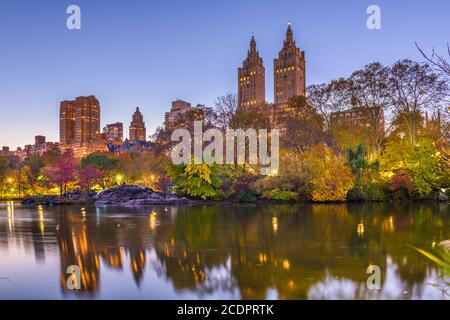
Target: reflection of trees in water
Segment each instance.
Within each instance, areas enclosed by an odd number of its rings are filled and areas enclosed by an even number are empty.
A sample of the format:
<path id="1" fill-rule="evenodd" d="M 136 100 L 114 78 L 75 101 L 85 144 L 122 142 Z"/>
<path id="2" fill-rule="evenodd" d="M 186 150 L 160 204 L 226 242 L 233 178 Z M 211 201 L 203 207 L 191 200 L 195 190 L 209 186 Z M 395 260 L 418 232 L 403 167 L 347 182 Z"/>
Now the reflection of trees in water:
<path id="1" fill-rule="evenodd" d="M 437 209 L 432 205 L 424 205 L 417 208 L 417 204 L 407 205 L 379 204 L 317 205 L 249 207 L 231 207 L 219 210 L 210 207 L 179 211 L 172 224 L 168 225 L 165 230 L 158 229 L 156 233 L 156 244 L 158 257 L 166 262 L 168 276 L 178 288 L 197 288 L 198 277 L 194 270 L 202 272 L 213 263 L 223 266 L 223 258 L 229 255 L 231 259 L 231 272 L 243 298 L 253 299 L 266 298 L 268 288 L 276 288 L 279 298 L 306 298 L 310 287 L 331 274 L 336 277 L 348 279 L 357 283 L 365 283 L 367 278 L 366 269 L 370 263 L 380 265 L 384 279 L 387 274 L 387 254 L 395 265 L 395 274 L 402 285 L 410 287 L 417 283 L 423 283 L 432 270 L 427 262 L 406 245 L 428 245 L 433 236 L 448 237 L 448 220 L 433 212 Z M 277 233 L 273 228 L 273 216 L 277 217 Z M 178 249 L 167 250 L 174 241 Z M 358 231 L 358 224 L 363 224 L 363 232 Z"/>
<path id="2" fill-rule="evenodd" d="M 301 299 L 322 297 L 325 291 L 343 290 L 363 299 L 369 296 L 361 287 L 367 280 L 366 268 L 370 264 L 380 265 L 382 272 L 382 284 L 387 278 L 391 279 L 387 289 L 393 295 L 401 287 L 417 297 L 425 297 L 419 290 L 430 290 L 421 285 L 436 274 L 428 261 L 406 246 L 429 247 L 432 241 L 438 241 L 448 238 L 448 206 L 408 204 L 373 204 L 315 205 L 288 205 L 256 206 L 252 205 L 202 206 L 171 208 L 172 214 L 160 208 L 144 213 L 139 209 L 102 209 L 88 208 L 88 214 L 84 216 L 81 209 L 76 207 L 59 207 L 45 210 L 57 212 L 54 221 L 43 223 L 35 219 L 27 222 L 15 221 L 13 230 L 27 229 L 20 236 L 31 237 L 36 257 L 44 259 L 49 236 L 55 234 L 61 255 L 61 288 L 65 293 L 66 270 L 69 265 L 80 265 L 83 292 L 95 293 L 100 289 L 99 279 L 101 265 L 118 270 L 129 268 L 137 285 L 141 285 L 150 251 L 156 260 L 150 265 L 160 275 L 171 282 L 176 290 L 190 290 L 200 295 L 218 292 L 228 292 L 233 296 L 248 299 L 266 298 L 269 290 L 275 290 L 279 299 Z M 0 222 L 0 232 L 11 235 L 11 221 Z M 8 246 L 9 238 L 1 237 L 0 246 Z M 92 210 L 97 210 L 97 215 L 92 214 Z M 387 292 L 380 297 L 388 297 Z"/>

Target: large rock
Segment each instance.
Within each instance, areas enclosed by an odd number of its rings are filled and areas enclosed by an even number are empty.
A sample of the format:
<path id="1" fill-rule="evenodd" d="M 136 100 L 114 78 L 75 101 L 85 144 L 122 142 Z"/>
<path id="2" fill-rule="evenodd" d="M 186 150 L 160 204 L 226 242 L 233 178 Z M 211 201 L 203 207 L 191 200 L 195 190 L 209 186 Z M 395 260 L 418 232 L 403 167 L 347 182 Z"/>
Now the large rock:
<path id="1" fill-rule="evenodd" d="M 160 204 L 187 203 L 190 201 L 186 198 L 181 198 L 174 195 L 164 195 L 149 188 L 132 185 L 123 185 L 118 187 L 109 189 L 101 192 L 96 195 L 96 206 L 100 206 L 111 205 L 132 207 L 133 206 L 148 206 Z"/>
<path id="2" fill-rule="evenodd" d="M 94 198 L 96 194 L 95 192 L 88 192 L 77 190 L 75 190 L 70 192 L 63 196 L 33 196 L 27 197 L 22 200 L 21 204 L 25 206 L 37 206 L 41 205 L 48 206 L 56 205 L 75 204 L 88 204 L 94 202 Z"/>

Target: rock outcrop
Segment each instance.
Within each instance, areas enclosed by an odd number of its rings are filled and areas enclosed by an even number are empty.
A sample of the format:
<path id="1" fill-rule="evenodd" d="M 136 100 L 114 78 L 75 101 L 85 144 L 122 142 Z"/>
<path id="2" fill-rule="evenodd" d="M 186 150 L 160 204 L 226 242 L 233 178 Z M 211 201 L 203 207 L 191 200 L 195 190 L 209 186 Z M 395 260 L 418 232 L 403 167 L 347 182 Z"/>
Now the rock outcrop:
<path id="1" fill-rule="evenodd" d="M 104 206 L 108 205 L 133 207 L 131 206 L 145 206 L 161 204 L 179 204 L 190 203 L 189 199 L 172 195 L 166 195 L 160 192 L 156 192 L 150 188 L 131 185 L 123 185 L 118 187 L 108 189 L 98 193 L 90 192 L 89 193 L 78 190 L 73 191 L 61 197 L 57 196 L 44 196 L 40 197 L 36 196 L 31 196 L 26 198 L 22 201 L 22 205 L 33 206 L 43 205 L 47 206 L 69 204 L 95 204 L 97 206 Z"/>
<path id="2" fill-rule="evenodd" d="M 188 198 L 181 198 L 174 195 L 164 195 L 163 193 L 155 192 L 150 188 L 131 185 L 122 185 L 122 186 L 105 190 L 96 195 L 96 206 L 110 205 L 125 206 L 146 206 L 158 204 L 180 204 L 189 202 Z"/>

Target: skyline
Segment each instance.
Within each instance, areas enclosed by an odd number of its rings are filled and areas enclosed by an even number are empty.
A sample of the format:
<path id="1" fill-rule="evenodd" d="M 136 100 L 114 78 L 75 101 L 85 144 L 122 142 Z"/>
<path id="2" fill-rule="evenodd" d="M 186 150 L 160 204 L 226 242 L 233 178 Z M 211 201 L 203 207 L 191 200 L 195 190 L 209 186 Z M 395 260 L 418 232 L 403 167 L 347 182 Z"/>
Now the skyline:
<path id="1" fill-rule="evenodd" d="M 165 2 L 134 1 L 132 5 L 124 1 L 112 5 L 106 1 L 63 1 L 57 4 L 40 5 L 29 1 L 10 1 L 2 5 L 0 13 L 0 35 L 5 44 L 0 53 L 0 107 L 2 111 L 0 144 L 14 148 L 31 143 L 35 135 L 45 135 L 49 141 L 59 141 L 58 115 L 60 101 L 80 96 L 94 95 L 99 99 L 102 112 L 101 126 L 118 121 L 128 127 L 132 112 L 139 106 L 146 122 L 148 135 L 152 134 L 157 126 L 161 125 L 172 101 L 179 98 L 195 104 L 200 103 L 212 106 L 216 97 L 230 91 L 237 94 L 237 71 L 247 52 L 253 32 L 266 69 L 266 100 L 273 102 L 273 60 L 281 49 L 287 22 L 291 22 L 297 44 L 306 54 L 306 83 L 310 85 L 349 75 L 353 71 L 375 60 L 387 65 L 404 58 L 424 61 L 415 47 L 415 40 L 429 53 L 434 45 L 438 51 L 442 51 L 447 41 L 445 13 L 450 9 L 450 4 L 440 0 L 427 4 L 423 3 L 375 1 L 381 8 L 382 30 L 370 30 L 366 28 L 367 8 L 373 1 L 349 1 L 345 8 L 329 1 L 319 5 L 301 1 L 263 1 L 249 0 L 242 4 L 226 1 L 217 2 L 207 6 L 196 0 Z M 82 14 L 82 30 L 68 30 L 64 24 L 68 16 L 65 11 L 70 4 L 79 4 Z"/>

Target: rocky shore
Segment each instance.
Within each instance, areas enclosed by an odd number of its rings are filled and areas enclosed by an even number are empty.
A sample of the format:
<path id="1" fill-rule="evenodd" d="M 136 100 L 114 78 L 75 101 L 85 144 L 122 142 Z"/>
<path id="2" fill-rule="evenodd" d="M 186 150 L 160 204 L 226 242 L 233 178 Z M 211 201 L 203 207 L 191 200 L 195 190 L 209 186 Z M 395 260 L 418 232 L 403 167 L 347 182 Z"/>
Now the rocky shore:
<path id="1" fill-rule="evenodd" d="M 191 202 L 187 198 L 169 194 L 165 194 L 155 191 L 150 188 L 131 185 L 123 185 L 118 187 L 108 189 L 98 193 L 92 192 L 85 192 L 78 190 L 73 191 L 63 196 L 44 196 L 40 197 L 36 196 L 31 196 L 24 199 L 23 198 L 22 205 L 29 206 L 35 206 L 42 205 L 46 206 L 67 205 L 71 204 L 76 205 L 81 205 L 92 204 L 96 206 L 123 206 L 127 207 L 155 205 L 176 204 L 185 204 Z"/>

